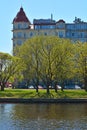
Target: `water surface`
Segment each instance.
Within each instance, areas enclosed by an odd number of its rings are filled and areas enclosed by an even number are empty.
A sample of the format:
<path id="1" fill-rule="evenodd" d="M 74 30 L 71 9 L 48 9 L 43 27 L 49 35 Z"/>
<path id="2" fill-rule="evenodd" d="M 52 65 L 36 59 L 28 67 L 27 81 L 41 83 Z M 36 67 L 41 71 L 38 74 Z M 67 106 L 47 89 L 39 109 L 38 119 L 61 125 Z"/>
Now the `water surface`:
<path id="1" fill-rule="evenodd" d="M 0 104 L 0 130 L 87 130 L 87 104 Z"/>

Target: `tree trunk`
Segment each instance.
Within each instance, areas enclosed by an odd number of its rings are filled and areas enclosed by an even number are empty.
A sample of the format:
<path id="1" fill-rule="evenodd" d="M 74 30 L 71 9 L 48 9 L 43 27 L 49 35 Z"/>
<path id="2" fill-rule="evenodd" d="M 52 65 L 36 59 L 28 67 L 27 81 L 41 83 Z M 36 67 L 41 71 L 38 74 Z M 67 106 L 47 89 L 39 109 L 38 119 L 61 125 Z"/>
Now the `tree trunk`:
<path id="1" fill-rule="evenodd" d="M 1 84 L 1 91 L 5 91 L 4 90 L 5 85 L 3 84 Z"/>
<path id="2" fill-rule="evenodd" d="M 55 82 L 54 87 L 56 94 L 57 92 L 57 86 Z"/>
<path id="3" fill-rule="evenodd" d="M 36 84 L 36 91 L 38 94 L 38 89 L 39 81 L 37 77 Z"/>
<path id="4" fill-rule="evenodd" d="M 49 91 L 49 86 L 47 84 L 47 94 L 51 93 Z"/>
<path id="5" fill-rule="evenodd" d="M 38 94 L 38 84 L 36 87 L 36 91 Z"/>
<path id="6" fill-rule="evenodd" d="M 49 91 L 50 82 L 48 77 L 47 80 L 47 94 L 51 93 Z"/>
<path id="7" fill-rule="evenodd" d="M 61 89 L 62 93 L 64 89 L 64 82 L 62 80 Z"/>
<path id="8" fill-rule="evenodd" d="M 87 91 L 87 77 L 85 77 L 84 80 L 84 86 L 86 93 Z"/>

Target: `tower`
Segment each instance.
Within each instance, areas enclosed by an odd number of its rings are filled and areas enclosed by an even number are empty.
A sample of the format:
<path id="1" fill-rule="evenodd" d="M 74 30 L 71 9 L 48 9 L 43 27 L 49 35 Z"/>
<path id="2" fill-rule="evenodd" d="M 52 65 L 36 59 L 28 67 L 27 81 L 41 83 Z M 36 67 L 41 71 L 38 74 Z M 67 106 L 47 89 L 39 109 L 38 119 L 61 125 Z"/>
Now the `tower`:
<path id="1" fill-rule="evenodd" d="M 13 33 L 13 39 L 12 37 L 13 43 L 13 49 L 14 51 L 14 47 L 17 45 L 21 45 L 23 42 L 24 44 L 24 42 L 27 38 L 28 37 L 27 34 L 27 29 L 28 31 L 31 27 L 31 24 L 24 11 L 22 7 L 21 7 L 15 18 L 14 17 L 12 24 L 13 22 L 13 31 L 12 29 Z"/>

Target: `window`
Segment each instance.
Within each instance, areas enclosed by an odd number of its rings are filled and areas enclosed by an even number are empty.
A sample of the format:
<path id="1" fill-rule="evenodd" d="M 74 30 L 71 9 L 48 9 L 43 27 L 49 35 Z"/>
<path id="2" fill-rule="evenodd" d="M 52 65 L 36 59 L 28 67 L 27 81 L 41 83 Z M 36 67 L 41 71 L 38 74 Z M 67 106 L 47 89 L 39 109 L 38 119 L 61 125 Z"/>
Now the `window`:
<path id="1" fill-rule="evenodd" d="M 21 38 L 22 37 L 22 33 L 20 32 L 17 33 L 18 38 Z"/>
<path id="2" fill-rule="evenodd" d="M 61 24 L 57 24 L 56 27 L 61 29 L 64 28 L 65 28 L 65 24 L 59 23 Z"/>
<path id="3" fill-rule="evenodd" d="M 40 26 L 38 25 L 33 26 L 35 27 L 35 30 L 39 30 L 40 28 Z"/>
<path id="4" fill-rule="evenodd" d="M 75 34 L 73 32 L 72 34 L 73 38 Z"/>
<path id="5" fill-rule="evenodd" d="M 83 32 L 81 32 L 80 35 L 81 38 L 84 38 L 85 37 L 85 33 Z"/>
<path id="6" fill-rule="evenodd" d="M 44 35 L 47 36 L 47 33 L 45 31 Z"/>
<path id="7" fill-rule="evenodd" d="M 24 29 L 28 28 L 30 26 L 26 23 L 24 23 L 23 26 Z"/>
<path id="8" fill-rule="evenodd" d="M 69 24 L 65 27 L 68 29 L 73 30 L 75 29 L 75 25 L 73 24 Z"/>
<path id="9" fill-rule="evenodd" d="M 42 29 L 54 29 L 55 27 L 55 25 L 35 25 L 35 29 L 39 29 L 37 30 Z"/>
<path id="10" fill-rule="evenodd" d="M 27 27 L 25 22 L 24 24 L 24 28 L 26 28 Z"/>
<path id="11" fill-rule="evenodd" d="M 60 38 L 64 37 L 64 35 L 63 31 L 59 31 L 58 34 L 58 35 Z"/>
<path id="12" fill-rule="evenodd" d="M 70 33 L 68 31 L 66 34 L 66 37 L 70 37 Z"/>
<path id="13" fill-rule="evenodd" d="M 19 39 L 17 42 L 18 45 L 21 45 L 22 43 L 21 39 L 20 41 Z"/>
<path id="14" fill-rule="evenodd" d="M 16 27 L 13 23 L 13 29 L 16 29 Z"/>
<path id="15" fill-rule="evenodd" d="M 26 33 L 24 33 L 24 38 L 26 38 Z"/>
<path id="16" fill-rule="evenodd" d="M 13 46 L 14 47 L 17 45 L 14 43 Z"/>
<path id="17" fill-rule="evenodd" d="M 13 38 L 16 38 L 16 35 L 17 34 L 13 33 Z"/>
<path id="18" fill-rule="evenodd" d="M 30 37 L 34 36 L 33 35 L 32 31 L 30 34 Z"/>
<path id="19" fill-rule="evenodd" d="M 21 29 L 22 25 L 21 27 L 21 24 L 18 24 L 18 29 Z"/>

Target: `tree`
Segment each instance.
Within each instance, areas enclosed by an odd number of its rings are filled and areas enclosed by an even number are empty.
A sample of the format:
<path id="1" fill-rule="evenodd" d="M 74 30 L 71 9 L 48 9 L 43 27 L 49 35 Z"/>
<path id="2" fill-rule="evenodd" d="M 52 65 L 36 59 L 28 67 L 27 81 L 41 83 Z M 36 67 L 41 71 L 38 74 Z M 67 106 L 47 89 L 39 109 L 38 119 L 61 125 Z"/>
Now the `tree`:
<path id="1" fill-rule="evenodd" d="M 42 41 L 41 37 L 35 37 L 31 39 L 30 50 L 31 55 L 30 53 L 31 57 L 31 68 L 32 66 L 33 76 L 32 74 L 33 78 L 32 78 L 34 83 L 36 87 L 36 92 L 38 92 L 38 87 L 40 79 L 40 75 L 41 61 L 40 54 L 41 56 L 41 45 Z"/>
<path id="2" fill-rule="evenodd" d="M 47 88 L 47 93 L 49 93 L 49 86 L 52 87 L 54 86 L 53 81 L 54 83 L 53 79 L 54 80 L 53 78 L 55 73 L 54 72 L 54 64 L 55 54 L 54 56 L 55 50 L 56 45 L 57 47 L 58 38 L 53 36 L 48 36 L 50 37 L 44 37 L 44 41 L 42 42 L 41 51 L 42 52 L 41 55 L 42 53 L 41 57 L 42 61 L 41 59 L 42 63 L 41 74 L 42 82 L 43 80 Z M 56 87 L 55 90 L 57 91 Z"/>
<path id="3" fill-rule="evenodd" d="M 26 69 L 24 73 L 24 75 L 25 79 L 26 79 L 30 82 L 32 79 L 36 86 L 36 90 L 38 93 L 38 88 L 37 86 L 39 85 L 39 81 L 45 82 L 44 83 L 47 87 L 47 91 L 49 94 L 49 87 L 52 83 L 53 73 L 53 63 L 54 59 L 53 55 L 54 51 L 53 53 L 54 46 L 56 46 L 58 37 L 45 37 L 42 36 L 38 37 L 34 37 L 28 40 L 18 49 L 16 50 L 18 51 L 14 53 L 21 58 L 22 58 L 22 59 L 26 65 Z"/>
<path id="4" fill-rule="evenodd" d="M 73 45 L 69 40 L 61 39 L 57 37 L 53 36 L 40 36 L 38 37 L 34 37 L 30 39 L 29 39 L 21 46 L 17 49 L 15 50 L 18 52 L 14 53 L 21 58 L 26 65 L 26 68 L 23 74 L 27 82 L 28 80 L 28 84 L 32 81 L 33 81 L 36 87 L 36 91 L 38 92 L 38 86 L 40 81 L 42 81 L 45 86 L 46 84 L 47 89 L 47 93 L 49 93 L 49 86 L 55 86 L 55 90 L 57 93 L 57 88 L 56 86 L 60 81 L 62 85 L 62 89 L 63 91 L 63 86 L 64 80 L 68 79 L 72 77 L 73 77 L 73 73 L 74 67 L 73 69 L 74 63 L 73 57 L 74 59 Z"/>
<path id="5" fill-rule="evenodd" d="M 81 78 L 79 79 L 83 79 L 83 82 L 85 90 L 87 91 L 87 43 L 84 43 L 84 44 L 80 42 L 77 42 L 77 44 L 75 46 L 76 53 L 75 53 L 76 67 L 75 65 L 76 73 L 77 74 L 79 74 L 77 76 Z"/>
<path id="6" fill-rule="evenodd" d="M 74 61 L 73 63 L 74 58 L 73 45 L 69 40 L 68 40 L 63 39 L 59 40 L 57 45 L 55 49 L 55 65 L 54 69 L 55 73 L 55 80 L 61 84 L 61 89 L 63 92 L 64 86 L 64 81 L 73 77 L 74 71 L 73 73 L 74 67 Z"/>
<path id="7" fill-rule="evenodd" d="M 22 61 L 20 61 L 22 60 L 16 57 L 10 56 L 12 55 L 5 53 L 1 53 L 0 51 L 0 81 L 1 91 L 4 91 L 4 88 L 6 84 L 10 79 L 10 78 L 15 77 L 13 78 L 20 76 L 18 75 L 22 72 L 23 68 L 23 65 L 21 66 Z"/>
<path id="8" fill-rule="evenodd" d="M 17 49 L 17 53 L 15 49 L 15 54 L 21 58 L 24 62 L 26 64 L 26 68 L 24 72 L 23 71 L 24 78 L 26 81 L 28 86 L 31 82 L 32 82 L 36 88 L 36 92 L 38 92 L 38 87 L 40 78 L 41 62 L 41 57 L 40 59 L 41 51 L 41 43 L 43 38 L 41 37 L 34 37 L 32 38 L 27 40 L 23 45 L 18 48 L 20 49 Z"/>

